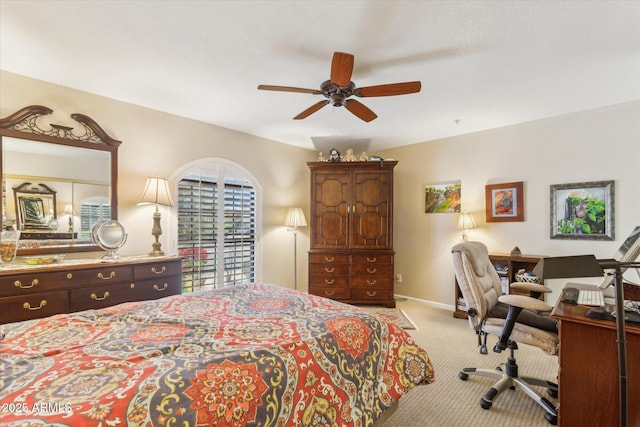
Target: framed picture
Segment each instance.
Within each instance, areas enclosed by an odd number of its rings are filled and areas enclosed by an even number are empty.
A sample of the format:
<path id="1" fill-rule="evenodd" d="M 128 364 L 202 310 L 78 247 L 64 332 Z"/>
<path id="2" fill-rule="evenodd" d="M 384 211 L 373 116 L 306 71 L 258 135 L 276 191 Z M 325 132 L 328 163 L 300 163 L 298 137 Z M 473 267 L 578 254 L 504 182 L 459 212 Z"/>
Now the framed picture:
<path id="1" fill-rule="evenodd" d="M 523 182 L 513 182 L 509 183 L 495 184 L 485 186 L 485 192 L 486 202 L 485 206 L 487 222 L 519 222 L 524 221 Z"/>
<path id="2" fill-rule="evenodd" d="M 438 184 L 429 184 L 425 186 L 425 213 L 461 213 L 461 208 L 460 204 L 461 200 L 461 181 L 455 181 Z"/>
<path id="3" fill-rule="evenodd" d="M 615 181 L 602 181 L 551 185 L 550 198 L 551 207 L 550 214 L 550 235 L 552 239 L 603 240 L 614 240 L 615 236 L 614 229 L 614 213 Z"/>

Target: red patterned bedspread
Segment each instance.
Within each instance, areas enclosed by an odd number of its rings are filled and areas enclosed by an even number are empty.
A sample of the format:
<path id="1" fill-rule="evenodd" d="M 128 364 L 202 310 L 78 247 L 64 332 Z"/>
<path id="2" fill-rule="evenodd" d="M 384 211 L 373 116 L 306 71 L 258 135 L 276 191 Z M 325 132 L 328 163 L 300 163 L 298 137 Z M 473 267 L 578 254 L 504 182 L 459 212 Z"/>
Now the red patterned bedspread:
<path id="1" fill-rule="evenodd" d="M 170 297 L 159 300 L 123 304 L 108 308 L 4 325 L 5 338 L 0 343 L 0 424 L 12 426 L 307 426 L 369 426 L 396 400 L 416 385 L 433 381 L 433 369 L 426 353 L 398 326 L 358 308 L 276 286 L 258 283 Z"/>

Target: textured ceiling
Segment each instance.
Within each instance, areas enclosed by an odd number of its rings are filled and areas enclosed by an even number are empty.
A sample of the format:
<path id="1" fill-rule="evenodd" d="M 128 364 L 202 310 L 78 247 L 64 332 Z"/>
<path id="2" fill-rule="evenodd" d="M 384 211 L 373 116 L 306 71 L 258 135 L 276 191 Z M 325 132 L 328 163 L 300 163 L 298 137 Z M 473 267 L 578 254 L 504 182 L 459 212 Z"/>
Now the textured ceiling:
<path id="1" fill-rule="evenodd" d="M 0 69 L 302 147 L 313 148 L 313 141 L 370 143 L 370 151 L 406 145 L 640 99 L 640 1 L 125 1 L 0 1 Z M 358 98 L 379 116 L 367 124 L 342 107 L 327 106 L 303 121 L 291 118 L 323 98 L 317 95 L 256 90 L 259 83 L 316 89 L 329 77 L 331 58 L 334 50 L 355 54 L 353 80 L 358 87 L 416 80 L 422 81 L 421 93 L 394 97 Z"/>

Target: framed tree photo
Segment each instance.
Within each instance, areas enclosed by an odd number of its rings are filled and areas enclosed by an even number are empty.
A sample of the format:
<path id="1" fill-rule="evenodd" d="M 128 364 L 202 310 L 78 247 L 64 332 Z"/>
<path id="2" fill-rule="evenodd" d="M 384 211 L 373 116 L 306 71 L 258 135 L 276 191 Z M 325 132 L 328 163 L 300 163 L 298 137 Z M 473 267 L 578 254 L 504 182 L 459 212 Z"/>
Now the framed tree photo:
<path id="1" fill-rule="evenodd" d="M 615 182 L 611 181 L 600 181 L 551 185 L 550 192 L 550 238 L 555 239 L 600 240 L 614 240 L 615 236 L 614 212 Z"/>
<path id="2" fill-rule="evenodd" d="M 524 221 L 523 182 L 512 182 L 508 183 L 485 185 L 485 192 L 486 202 L 485 206 L 487 222 L 520 222 Z"/>

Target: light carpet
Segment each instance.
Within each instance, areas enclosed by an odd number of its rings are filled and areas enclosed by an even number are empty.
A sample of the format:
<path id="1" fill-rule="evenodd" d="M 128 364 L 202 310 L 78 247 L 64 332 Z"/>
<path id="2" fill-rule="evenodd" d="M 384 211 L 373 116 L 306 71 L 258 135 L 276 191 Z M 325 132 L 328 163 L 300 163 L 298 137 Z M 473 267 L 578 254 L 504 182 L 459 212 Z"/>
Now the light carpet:
<path id="1" fill-rule="evenodd" d="M 417 326 L 402 309 L 398 308 L 390 308 L 378 306 L 360 306 L 363 308 L 387 319 L 393 322 L 399 326 L 403 329 L 412 330 L 416 330 Z"/>
<path id="2" fill-rule="evenodd" d="M 466 319 L 455 319 L 450 311 L 434 308 L 419 302 L 409 300 L 397 302 L 398 306 L 419 328 L 408 331 L 416 341 L 428 351 L 435 370 L 435 383 L 416 387 L 400 399 L 397 411 L 377 427 L 418 427 L 433 426 L 442 427 L 470 425 L 484 427 L 541 427 L 550 425 L 544 418 L 544 411 L 520 390 L 507 390 L 495 400 L 490 411 L 480 408 L 480 399 L 494 383 L 492 379 L 471 376 L 467 382 L 458 379 L 458 372 L 465 367 L 494 368 L 507 360 L 508 352 L 494 353 L 490 350 L 498 339 L 494 337 L 488 338 L 489 355 L 480 355 L 477 346 L 477 337 L 470 328 Z M 557 382 L 558 362 L 557 357 L 548 355 L 536 347 L 521 345 L 516 353 L 521 375 L 537 377 L 551 381 Z M 557 400 L 546 396 L 555 405 Z"/>

